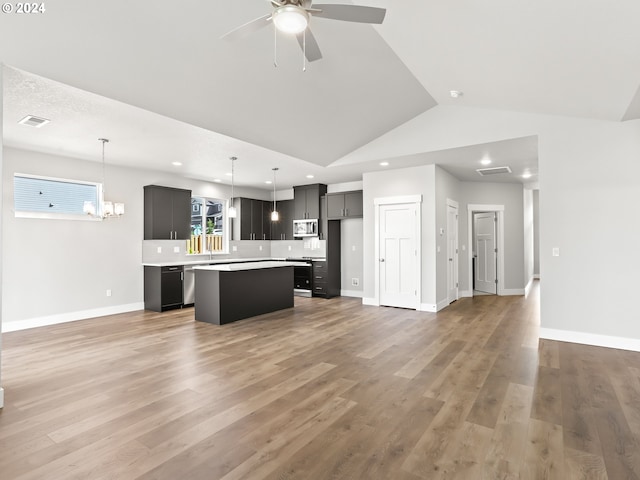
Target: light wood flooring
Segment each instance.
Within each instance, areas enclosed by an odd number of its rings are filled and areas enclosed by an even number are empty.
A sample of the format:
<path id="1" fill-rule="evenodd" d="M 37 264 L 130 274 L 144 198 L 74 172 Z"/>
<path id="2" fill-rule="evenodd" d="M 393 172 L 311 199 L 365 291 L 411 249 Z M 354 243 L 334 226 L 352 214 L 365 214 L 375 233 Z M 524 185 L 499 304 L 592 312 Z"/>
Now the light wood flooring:
<path id="1" fill-rule="evenodd" d="M 4 334 L 2 364 L 6 403 L 0 415 L 0 476 L 1 480 L 148 479 L 375 479 L 407 480 L 430 479 L 640 479 L 640 353 L 539 340 L 537 286 L 529 298 L 488 296 L 460 300 L 438 314 L 362 305 L 358 298 L 296 298 L 296 308 L 222 326 L 193 322 L 193 309 L 161 313 L 139 312 Z"/>

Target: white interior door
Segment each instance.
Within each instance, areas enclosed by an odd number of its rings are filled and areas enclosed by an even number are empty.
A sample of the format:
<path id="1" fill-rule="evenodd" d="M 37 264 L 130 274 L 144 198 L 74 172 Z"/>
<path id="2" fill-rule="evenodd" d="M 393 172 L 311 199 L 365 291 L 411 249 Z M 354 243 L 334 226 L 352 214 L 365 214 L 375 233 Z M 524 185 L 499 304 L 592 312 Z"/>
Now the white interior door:
<path id="1" fill-rule="evenodd" d="M 417 231 L 417 210 L 415 204 L 398 204 L 396 205 L 381 205 L 379 212 L 379 249 L 380 275 L 379 279 L 380 291 L 380 305 L 418 309 L 417 283 L 417 272 L 418 272 L 416 243 Z"/>
<path id="2" fill-rule="evenodd" d="M 496 294 L 497 290 L 496 274 L 497 270 L 496 227 L 496 212 L 474 213 L 475 251 L 476 262 L 475 267 L 475 290 L 487 293 Z"/>
<path id="3" fill-rule="evenodd" d="M 459 282 L 458 277 L 458 207 L 451 204 L 447 206 L 447 259 L 448 263 L 447 268 L 448 299 L 449 303 L 457 300 L 459 296 L 458 286 Z"/>

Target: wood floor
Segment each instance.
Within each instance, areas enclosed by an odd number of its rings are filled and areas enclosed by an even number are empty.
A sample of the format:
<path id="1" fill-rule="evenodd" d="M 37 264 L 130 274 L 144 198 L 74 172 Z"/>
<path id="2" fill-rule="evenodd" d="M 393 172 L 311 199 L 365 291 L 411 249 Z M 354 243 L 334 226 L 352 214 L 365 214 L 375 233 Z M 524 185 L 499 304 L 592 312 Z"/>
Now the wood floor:
<path id="1" fill-rule="evenodd" d="M 363 306 L 358 298 L 296 298 L 296 308 L 223 326 L 193 322 L 193 309 L 162 313 L 140 312 L 4 334 L 2 364 L 6 403 L 0 415 L 0 479 L 30 479 L 186 479 L 380 479 L 405 480 L 430 479 L 640 479 L 640 353 L 539 340 L 537 287 L 529 298 L 486 296 L 460 300 L 438 314 Z"/>

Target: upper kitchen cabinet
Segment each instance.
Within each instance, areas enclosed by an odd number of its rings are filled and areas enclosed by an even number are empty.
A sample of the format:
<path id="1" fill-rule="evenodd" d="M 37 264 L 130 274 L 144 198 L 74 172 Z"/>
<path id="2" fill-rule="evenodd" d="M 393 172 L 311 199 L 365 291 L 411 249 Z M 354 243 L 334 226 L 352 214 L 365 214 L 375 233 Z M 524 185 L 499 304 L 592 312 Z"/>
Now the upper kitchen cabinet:
<path id="1" fill-rule="evenodd" d="M 144 186 L 144 240 L 186 240 L 190 238 L 191 222 L 191 191 L 187 190 L 153 185 Z"/>
<path id="2" fill-rule="evenodd" d="M 238 214 L 238 218 L 234 219 L 233 236 L 234 240 L 271 240 L 271 223 L 270 219 L 271 207 L 270 209 L 271 202 L 260 200 L 245 198 L 237 198 L 235 202 L 237 209 L 239 204 Z"/>
<path id="3" fill-rule="evenodd" d="M 294 189 L 294 219 L 298 220 L 303 219 L 320 219 L 320 200 L 321 196 L 325 195 L 327 190 L 327 186 L 323 184 L 311 184 L 313 185 L 295 186 Z"/>
<path id="4" fill-rule="evenodd" d="M 283 200 L 276 202 L 277 208 L 279 215 L 279 220 L 271 223 L 271 240 L 293 240 L 293 229 L 294 209 L 294 200 Z"/>
<path id="5" fill-rule="evenodd" d="M 363 217 L 363 196 L 362 191 L 354 191 L 350 192 L 330 193 L 326 195 L 327 209 L 327 217 L 331 220 L 348 218 Z"/>

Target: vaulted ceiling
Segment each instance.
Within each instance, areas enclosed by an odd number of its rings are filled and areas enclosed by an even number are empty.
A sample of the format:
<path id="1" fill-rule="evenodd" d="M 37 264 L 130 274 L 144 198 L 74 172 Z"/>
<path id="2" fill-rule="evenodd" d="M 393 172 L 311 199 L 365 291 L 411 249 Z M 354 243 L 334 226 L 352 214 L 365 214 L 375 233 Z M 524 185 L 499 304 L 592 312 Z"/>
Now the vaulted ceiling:
<path id="1" fill-rule="evenodd" d="M 4 141 L 8 145 L 96 160 L 96 137 L 111 136 L 111 162 L 168 170 L 171 158 L 184 162 L 184 176 L 211 179 L 227 169 L 227 158 L 233 154 L 246 161 L 247 183 L 259 187 L 273 166 L 280 166 L 284 184 L 300 184 L 302 174 L 313 173 L 318 181 L 336 182 L 360 179 L 362 172 L 379 167 L 376 158 L 338 167 L 339 159 L 437 105 L 454 105 L 603 119 L 615 121 L 640 118 L 640 35 L 640 3 L 634 0 L 596 1 L 463 0 L 446 2 L 364 0 L 357 3 L 388 8 L 384 23 L 378 27 L 312 17 L 311 26 L 325 58 L 303 67 L 303 56 L 295 40 L 279 35 L 276 47 L 271 26 L 234 42 L 219 40 L 224 33 L 271 10 L 271 3 L 261 0 L 196 2 L 67 0 L 48 5 L 43 14 L 0 16 L 0 59 L 4 64 Z M 495 145 L 465 146 L 457 152 L 416 152 L 399 160 L 398 166 L 440 162 L 462 178 L 465 163 L 474 168 L 482 155 L 504 156 L 535 166 L 536 156 L 531 139 L 505 139 Z M 48 135 L 44 129 L 27 131 L 15 122 L 28 113 L 53 119 Z M 464 96 L 452 99 L 449 90 L 462 90 Z"/>

